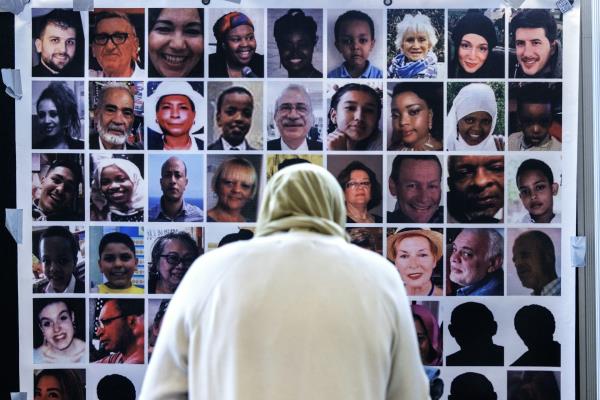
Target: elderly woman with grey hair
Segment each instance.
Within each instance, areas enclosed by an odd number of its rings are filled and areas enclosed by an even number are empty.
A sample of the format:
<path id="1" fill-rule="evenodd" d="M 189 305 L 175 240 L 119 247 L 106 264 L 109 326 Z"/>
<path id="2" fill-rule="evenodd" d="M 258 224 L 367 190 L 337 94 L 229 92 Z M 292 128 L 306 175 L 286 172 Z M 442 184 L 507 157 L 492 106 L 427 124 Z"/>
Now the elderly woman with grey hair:
<path id="1" fill-rule="evenodd" d="M 396 36 L 395 45 L 398 53 L 392 60 L 388 69 L 388 78 L 437 78 L 437 57 L 432 49 L 434 48 L 438 41 L 436 32 L 429 17 L 418 12 L 416 15 L 407 14 L 396 27 Z"/>

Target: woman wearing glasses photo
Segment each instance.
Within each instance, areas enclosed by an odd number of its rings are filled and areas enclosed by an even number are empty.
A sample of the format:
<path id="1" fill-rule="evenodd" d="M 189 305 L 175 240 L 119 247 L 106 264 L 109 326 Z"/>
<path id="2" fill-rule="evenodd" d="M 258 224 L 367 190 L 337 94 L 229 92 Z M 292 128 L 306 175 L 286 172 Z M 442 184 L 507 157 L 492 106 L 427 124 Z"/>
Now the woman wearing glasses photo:
<path id="1" fill-rule="evenodd" d="M 195 240 L 186 232 L 181 231 L 167 233 L 156 240 L 152 249 L 149 282 L 149 293 L 154 294 L 170 294 L 174 293 L 190 266 L 201 253 Z"/>
<path id="2" fill-rule="evenodd" d="M 377 179 L 376 174 L 368 167 L 360 161 L 353 161 L 338 174 L 337 178 L 344 192 L 345 201 L 347 213 L 347 223 L 382 223 L 382 217 L 368 211 L 378 206 L 381 202 L 381 186 Z"/>

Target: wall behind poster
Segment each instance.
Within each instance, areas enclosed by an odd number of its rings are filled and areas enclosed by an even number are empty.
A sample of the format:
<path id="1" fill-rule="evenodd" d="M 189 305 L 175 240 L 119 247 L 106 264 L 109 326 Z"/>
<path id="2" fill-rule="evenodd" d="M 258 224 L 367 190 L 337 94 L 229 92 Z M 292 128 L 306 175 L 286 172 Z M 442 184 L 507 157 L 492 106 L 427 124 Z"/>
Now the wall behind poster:
<path id="1" fill-rule="evenodd" d="M 168 50 L 152 43 L 152 8 L 165 5 L 160 2 L 131 2 L 126 12 L 139 39 L 135 75 L 111 78 L 99 77 L 98 47 L 91 45 L 95 14 L 78 13 L 82 25 L 76 30 L 77 41 L 69 76 L 40 77 L 40 56 L 34 41 L 40 18 L 61 3 L 34 1 L 17 19 L 16 35 L 32 47 L 17 53 L 17 67 L 28 72 L 24 88 L 26 99 L 17 105 L 17 145 L 18 207 L 40 211 L 24 218 L 24 243 L 19 253 L 19 307 L 21 390 L 34 394 L 34 371 L 57 370 L 85 389 L 85 398 L 94 399 L 99 381 L 106 375 L 119 374 L 130 380 L 138 394 L 162 316 L 171 296 L 156 285 L 167 257 L 152 258 L 152 252 L 162 236 L 184 231 L 202 254 L 227 242 L 251 237 L 262 192 L 268 178 L 286 161 L 300 158 L 323 166 L 341 179 L 350 212 L 367 207 L 366 220 L 348 225 L 353 241 L 388 257 L 408 286 L 431 275 L 431 291 L 416 291 L 411 296 L 416 325 L 424 350 L 422 357 L 431 375 L 443 381 L 442 398 L 447 398 L 452 383 L 472 391 L 491 387 L 500 398 L 516 398 L 519 389 L 527 385 L 561 393 L 559 398 L 574 399 L 575 309 L 574 271 L 570 267 L 569 237 L 574 234 L 575 201 L 577 102 L 579 43 L 579 5 L 563 15 L 551 1 L 525 1 L 523 8 L 548 10 L 557 27 L 556 41 L 548 57 L 559 60 L 563 73 L 536 77 L 523 68 L 544 60 L 544 53 L 534 49 L 519 57 L 523 39 L 512 34 L 511 22 L 521 10 L 512 10 L 499 1 L 457 1 L 450 10 L 443 0 L 424 3 L 374 4 L 367 10 L 362 3 L 349 1 L 343 9 L 333 3 L 303 2 L 304 15 L 316 22 L 311 75 L 290 78 L 287 72 L 307 54 L 286 55 L 273 36 L 273 24 L 296 4 L 242 2 L 240 8 L 229 2 L 213 2 L 195 14 L 201 20 L 203 55 L 185 77 L 162 77 L 160 57 Z M 252 19 L 257 53 L 262 55 L 262 77 L 214 77 L 208 59 L 217 49 L 213 26 L 219 17 L 236 10 Z M 459 294 L 468 282 L 458 277 L 468 254 L 460 246 L 468 233 L 479 238 L 500 237 L 499 293 L 477 292 L 468 298 Z M 124 150 L 97 149 L 99 87 L 116 83 L 131 92 L 131 125 Z M 169 149 L 160 136 L 155 93 L 173 86 L 182 93 L 194 100 L 193 149 Z M 117 361 L 108 339 L 98 333 L 110 325 L 104 306 L 113 299 L 144 305 L 134 329 L 141 356 L 121 365 L 105 365 L 97 360 Z M 131 280 L 137 293 L 101 293 L 100 285 L 112 282 L 101 269 L 100 241 L 111 232 L 121 232 L 133 239 L 135 259 Z M 81 292 L 58 294 L 43 292 L 53 276 L 48 263 L 60 245 L 43 250 L 42 234 L 55 225 L 71 233 L 77 242 L 73 276 L 84 283 Z M 175 158 L 186 163 L 185 201 L 200 210 L 194 222 L 157 222 L 155 213 L 168 186 L 162 178 L 167 160 Z M 366 28 L 367 43 L 357 44 L 347 57 L 350 63 L 368 59 L 372 75 L 365 78 L 326 78 L 342 63 L 349 44 L 335 43 L 335 20 L 348 10 L 363 10 L 374 23 L 374 40 L 369 50 L 369 27 L 365 20 L 342 26 L 342 36 Z M 68 208 L 54 220 L 42 217 L 44 201 L 56 162 L 66 160 L 78 166 L 83 176 Z M 228 130 L 226 111 L 217 112 L 219 95 L 232 86 L 241 87 L 252 96 L 250 116 L 229 131 L 247 131 L 245 150 L 223 150 L 218 143 Z M 66 86 L 72 94 L 78 129 L 69 129 L 70 145 L 60 149 L 44 138 L 64 125 L 60 115 L 52 121 L 52 106 L 37 100 L 50 84 Z M 251 186 L 238 202 L 242 206 L 235 222 L 211 222 L 208 217 L 224 220 L 216 209 L 225 202 L 224 185 L 213 180 L 220 166 L 237 158 L 235 178 Z M 488 19 L 496 36 L 496 47 L 484 49 L 455 42 L 462 18 L 475 13 Z M 399 253 L 414 251 L 400 246 L 409 229 L 428 232 L 417 237 L 438 245 L 438 256 L 429 271 L 417 260 L 401 264 Z M 398 24 L 409 16 L 427 17 L 433 27 L 422 48 L 396 45 Z M 524 309 L 541 321 L 534 329 L 539 334 L 546 324 L 552 338 L 541 348 L 557 357 L 540 361 L 516 321 Z M 37 310 L 45 303 L 68 306 L 65 342 L 45 335 Z M 560 291 L 534 297 L 532 284 L 549 255 L 554 248 L 556 278 L 560 278 Z M 274 150 L 290 119 L 305 125 L 310 145 L 304 150 Z M 471 344 L 482 338 L 487 328 L 497 355 L 475 361 L 458 357 L 468 344 L 459 343 L 459 329 Z M 84 344 L 75 358 L 38 357 L 44 343 L 64 348 L 71 336 Z M 425 129 L 416 122 L 418 112 L 393 90 L 414 93 L 424 88 L 425 96 Z M 493 62 L 470 74 L 467 70 L 480 61 L 472 55 L 463 69 L 457 59 L 460 49 L 483 53 Z M 298 101 L 282 97 L 291 83 L 305 88 L 311 110 L 298 110 Z M 489 126 L 462 130 L 459 122 L 466 114 L 485 110 L 492 121 L 470 121 Z M 330 107 L 334 93 L 350 83 L 369 86 L 342 97 L 332 119 Z M 395 158 L 423 163 L 406 171 L 402 183 L 392 176 Z M 112 195 L 106 184 L 121 188 L 124 180 L 130 209 L 112 212 L 122 194 Z M 357 118 L 344 102 L 349 100 L 366 109 L 382 104 L 381 112 Z M 104 176 L 98 165 L 117 165 L 124 178 Z M 367 137 L 358 145 L 340 137 L 354 129 Z M 549 222 L 536 222 L 535 214 L 549 205 L 554 218 Z M 482 99 L 458 105 L 461 90 L 478 90 L 466 97 Z M 423 148 L 411 141 L 422 129 L 429 134 Z M 95 3 L 97 13 L 120 4 L 104 1 Z M 518 260 L 519 238 L 525 242 L 527 261 Z M 487 24 L 477 18 L 480 36 L 490 38 Z M 418 223 L 416 216 L 426 208 L 437 213 Z M 442 171 L 426 175 L 427 166 L 437 165 L 437 159 Z M 534 171 L 517 171 L 532 158 Z M 181 1 L 169 7 L 195 7 L 195 3 Z M 484 211 L 478 214 L 459 207 L 465 204 Z M 543 174 L 545 164 L 552 173 L 552 182 Z M 472 181 L 490 179 L 484 188 Z M 489 318 L 489 326 L 477 326 L 481 319 Z M 533 142 L 521 137 L 533 130 Z M 283 102 L 297 103 L 281 112 Z M 66 202 L 63 194 L 49 202 Z M 527 106 L 545 104 L 540 111 Z M 340 174 L 350 166 L 348 179 Z M 534 137 L 546 135 L 541 145 Z M 544 102 L 533 92 L 543 92 Z"/>

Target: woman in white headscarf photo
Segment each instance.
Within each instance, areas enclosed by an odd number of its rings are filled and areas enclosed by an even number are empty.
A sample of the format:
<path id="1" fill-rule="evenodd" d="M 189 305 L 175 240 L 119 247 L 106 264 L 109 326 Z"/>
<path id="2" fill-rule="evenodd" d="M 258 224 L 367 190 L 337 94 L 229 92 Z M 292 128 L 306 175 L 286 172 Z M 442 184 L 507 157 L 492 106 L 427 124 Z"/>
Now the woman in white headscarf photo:
<path id="1" fill-rule="evenodd" d="M 453 101 L 446 123 L 447 150 L 452 151 L 499 151 L 504 150 L 504 136 L 494 134 L 498 115 L 498 108 L 494 91 L 489 85 L 481 83 L 472 83 L 462 88 Z"/>
<path id="2" fill-rule="evenodd" d="M 90 219 L 94 221 L 144 221 L 144 194 L 145 190 L 144 181 L 139 169 L 133 162 L 120 158 L 106 158 L 99 160 L 92 174 Z"/>

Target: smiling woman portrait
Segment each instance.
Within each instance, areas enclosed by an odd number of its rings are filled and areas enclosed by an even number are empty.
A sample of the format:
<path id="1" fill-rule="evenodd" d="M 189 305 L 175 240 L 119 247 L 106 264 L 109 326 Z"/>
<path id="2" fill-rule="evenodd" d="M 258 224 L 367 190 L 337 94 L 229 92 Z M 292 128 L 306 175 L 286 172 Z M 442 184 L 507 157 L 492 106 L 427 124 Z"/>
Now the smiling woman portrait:
<path id="1" fill-rule="evenodd" d="M 323 73 L 313 66 L 313 57 L 316 48 L 319 57 L 321 50 L 317 46 L 319 39 L 317 32 L 320 30 L 315 17 L 320 20 L 322 19 L 322 10 L 311 10 L 291 9 L 274 21 L 273 34 L 279 56 L 279 68 L 273 68 L 273 71 L 269 70 L 270 76 L 279 76 L 276 70 L 283 68 L 287 73 L 287 77 L 292 78 L 322 78 Z M 282 10 L 277 10 L 279 16 Z"/>
<path id="2" fill-rule="evenodd" d="M 499 46 L 498 35 L 493 21 L 480 10 L 471 9 L 467 11 L 457 22 L 455 26 L 448 27 L 451 33 L 451 50 L 449 68 L 448 74 L 449 78 L 503 78 L 505 74 L 504 61 L 504 49 Z M 504 17 L 502 13 L 498 22 L 504 26 Z"/>
<path id="3" fill-rule="evenodd" d="M 203 10 L 198 8 L 162 8 L 154 9 L 150 8 L 149 14 L 148 52 L 149 58 L 149 77 L 202 77 L 204 65 L 204 17 Z"/>
<path id="4" fill-rule="evenodd" d="M 442 287 L 434 279 L 441 281 L 441 272 L 434 275 L 434 271 L 438 268 L 438 264 L 443 254 L 443 239 L 442 234 L 436 231 L 427 229 L 406 229 L 398 231 L 387 237 L 388 259 L 394 263 L 404 283 L 406 291 L 409 296 L 442 296 Z"/>
<path id="5" fill-rule="evenodd" d="M 233 11 L 221 16 L 215 23 L 212 28 L 216 42 L 216 52 L 209 55 L 209 77 L 228 77 L 232 78 L 253 77 L 264 77 L 264 56 L 256 52 L 257 46 L 257 41 L 255 33 L 255 27 L 250 17 L 243 13 L 237 11 Z"/>
<path id="6" fill-rule="evenodd" d="M 437 114 L 441 112 L 441 95 L 443 91 L 440 84 L 427 82 L 397 83 L 393 89 L 391 97 L 391 121 L 392 131 L 388 149 L 394 151 L 437 151 L 442 150 L 441 118 Z"/>
<path id="7" fill-rule="evenodd" d="M 90 220 L 97 221 L 143 221 L 144 215 L 145 193 L 145 182 L 137 165 L 130 161 L 122 158 L 104 158 L 97 162 L 92 175 L 91 192 Z"/>
<path id="8" fill-rule="evenodd" d="M 234 157 L 225 160 L 217 167 L 212 177 L 211 186 L 213 194 L 217 199 L 216 205 L 208 210 L 207 217 L 207 222 L 241 222 L 254 221 L 256 217 L 256 205 L 255 198 L 257 193 L 258 183 L 258 175 L 254 164 L 245 158 L 239 157 Z"/>
<path id="9" fill-rule="evenodd" d="M 34 363 L 78 363 L 86 361 L 85 328 L 84 299 L 45 298 L 47 299 L 34 299 L 33 305 L 34 325 L 34 344 L 33 359 Z"/>

